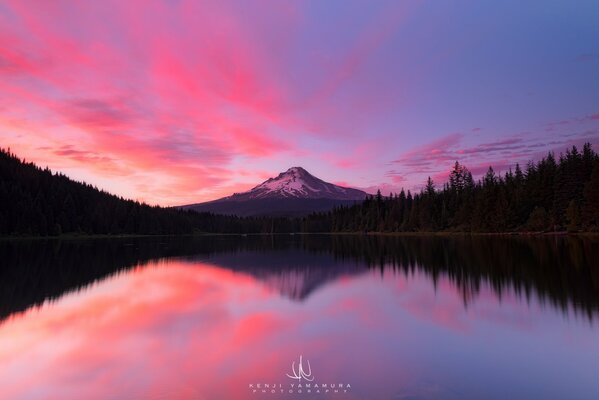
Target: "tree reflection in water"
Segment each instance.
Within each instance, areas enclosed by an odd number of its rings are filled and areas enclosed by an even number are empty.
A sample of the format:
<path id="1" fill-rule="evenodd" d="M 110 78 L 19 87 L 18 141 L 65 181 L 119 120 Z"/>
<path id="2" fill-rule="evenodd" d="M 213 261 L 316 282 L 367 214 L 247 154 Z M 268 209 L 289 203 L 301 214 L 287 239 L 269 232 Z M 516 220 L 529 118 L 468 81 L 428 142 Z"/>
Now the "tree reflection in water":
<path id="1" fill-rule="evenodd" d="M 80 289 L 96 281 L 131 268 L 142 267 L 151 260 L 178 258 L 192 260 L 205 260 L 221 267 L 250 274 L 290 299 L 303 301 L 319 288 L 344 276 L 364 273 L 373 268 L 403 274 L 425 273 L 435 286 L 441 277 L 446 277 L 462 291 L 464 306 L 476 301 L 482 285 L 489 285 L 499 298 L 509 289 L 528 302 L 533 294 L 540 302 L 569 313 L 583 314 L 591 321 L 599 309 L 599 237 L 428 236 L 279 235 L 275 236 L 246 236 L 164 237 L 100 239 L 40 240 L 10 240 L 0 242 L 0 317 L 4 319 L 12 314 L 57 298 L 67 292 Z"/>

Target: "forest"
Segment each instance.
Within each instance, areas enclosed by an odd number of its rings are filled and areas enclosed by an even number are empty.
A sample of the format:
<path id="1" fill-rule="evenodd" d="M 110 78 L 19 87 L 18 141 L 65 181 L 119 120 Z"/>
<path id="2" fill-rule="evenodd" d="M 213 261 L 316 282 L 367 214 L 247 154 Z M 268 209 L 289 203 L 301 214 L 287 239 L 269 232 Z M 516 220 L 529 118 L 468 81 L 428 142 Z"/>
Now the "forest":
<path id="1" fill-rule="evenodd" d="M 125 234 L 162 235 L 175 235 L 199 233 L 251 233 L 270 232 L 273 225 L 289 230 L 291 222 L 285 219 L 261 218 L 242 218 L 231 216 L 215 215 L 149 205 L 110 194 L 86 183 L 77 182 L 59 173 L 53 173 L 47 168 L 43 169 L 32 163 L 26 163 L 8 150 L 0 149 L 0 236 L 56 236 L 65 234 L 88 235 L 120 235 Z"/>
<path id="2" fill-rule="evenodd" d="M 439 190 L 429 176 L 425 187 L 419 193 L 413 194 L 409 190 L 383 197 L 380 192 L 361 203 L 350 207 L 340 207 L 329 213 L 312 216 L 303 221 L 303 231 L 347 232 L 366 231 L 389 232 L 522 232 L 599 231 L 599 157 L 587 142 L 580 151 L 574 146 L 556 159 L 552 152 L 537 162 L 529 162 L 523 170 L 519 164 L 502 175 L 496 174 L 491 166 L 482 178 L 476 182 L 467 167 L 456 161 L 450 173 L 448 181 Z"/>
<path id="3" fill-rule="evenodd" d="M 587 142 L 580 151 L 574 146 L 556 158 L 552 152 L 537 162 L 529 162 L 524 169 L 518 165 L 503 174 L 496 174 L 491 166 L 484 176 L 476 182 L 467 167 L 456 161 L 447 180 L 439 189 L 430 177 L 419 194 L 404 190 L 384 197 L 380 192 L 353 206 L 337 207 L 329 212 L 313 214 L 303 218 L 261 217 L 242 218 L 153 206 L 115 196 L 86 183 L 73 181 L 64 175 L 22 160 L 8 150 L 0 149 L 0 236 L 56 236 L 66 234 L 88 235 L 95 234 L 118 235 L 122 234 L 173 235 L 203 233 L 373 232 L 475 232 L 488 233 L 511 232 L 574 232 L 599 230 L 599 156 Z"/>

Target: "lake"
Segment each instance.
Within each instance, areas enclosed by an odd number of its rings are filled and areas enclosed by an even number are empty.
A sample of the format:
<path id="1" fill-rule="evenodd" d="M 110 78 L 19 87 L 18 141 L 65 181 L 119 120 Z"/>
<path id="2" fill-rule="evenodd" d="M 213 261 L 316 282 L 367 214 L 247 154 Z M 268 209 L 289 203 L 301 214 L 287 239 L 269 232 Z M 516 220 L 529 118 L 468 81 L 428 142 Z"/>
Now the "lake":
<path id="1" fill-rule="evenodd" d="M 599 237 L 568 237 L 422 236 L 283 235 L 277 236 L 230 236 L 0 241 L 0 399 L 279 399 L 599 399 Z"/>

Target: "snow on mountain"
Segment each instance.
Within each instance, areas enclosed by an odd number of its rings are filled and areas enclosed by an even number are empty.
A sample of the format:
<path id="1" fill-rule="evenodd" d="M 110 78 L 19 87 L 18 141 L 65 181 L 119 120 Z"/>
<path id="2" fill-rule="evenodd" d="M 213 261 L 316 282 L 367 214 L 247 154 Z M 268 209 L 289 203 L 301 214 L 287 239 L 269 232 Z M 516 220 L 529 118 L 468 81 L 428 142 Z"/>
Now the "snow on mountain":
<path id="1" fill-rule="evenodd" d="M 341 205 L 351 205 L 366 198 L 367 193 L 357 189 L 342 187 L 324 181 L 315 177 L 300 167 L 293 167 L 275 177 L 267 180 L 248 191 L 241 193 L 236 193 L 230 196 L 207 202 L 181 206 L 181 208 L 194 210 L 200 212 L 209 212 L 217 214 L 244 216 L 273 216 L 286 217 L 307 215 L 313 212 L 324 212 Z"/>
<path id="2" fill-rule="evenodd" d="M 254 199 L 281 198 L 327 199 L 344 200 L 361 200 L 366 197 L 366 193 L 357 189 L 341 187 L 324 181 L 315 177 L 301 167 L 293 167 L 275 177 L 269 179 L 246 192 L 234 194 L 224 199 L 238 201 Z"/>

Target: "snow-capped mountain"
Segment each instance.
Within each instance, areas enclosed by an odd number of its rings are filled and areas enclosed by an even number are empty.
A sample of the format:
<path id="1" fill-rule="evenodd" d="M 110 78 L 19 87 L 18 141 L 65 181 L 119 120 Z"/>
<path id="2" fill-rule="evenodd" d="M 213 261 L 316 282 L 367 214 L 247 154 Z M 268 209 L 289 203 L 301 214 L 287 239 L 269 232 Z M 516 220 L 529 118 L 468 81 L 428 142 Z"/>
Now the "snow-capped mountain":
<path id="1" fill-rule="evenodd" d="M 366 193 L 360 190 L 351 188 L 347 188 L 332 184 L 315 177 L 301 167 L 293 167 L 266 181 L 246 192 L 237 193 L 224 199 L 237 200 L 261 199 L 270 198 L 298 198 L 317 199 L 321 198 L 341 200 L 361 200 L 366 197 Z"/>
<path id="2" fill-rule="evenodd" d="M 336 185 L 324 181 L 312 175 L 301 167 L 292 167 L 276 176 L 267 180 L 248 191 L 234 194 L 224 198 L 208 202 L 184 206 L 181 208 L 192 209 L 198 211 L 242 216 L 261 215 L 295 216 L 308 214 L 312 212 L 328 210 L 338 205 L 352 204 L 365 198 L 368 194 L 360 190 Z"/>

